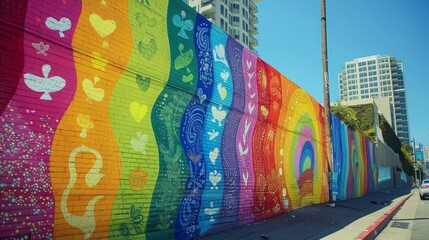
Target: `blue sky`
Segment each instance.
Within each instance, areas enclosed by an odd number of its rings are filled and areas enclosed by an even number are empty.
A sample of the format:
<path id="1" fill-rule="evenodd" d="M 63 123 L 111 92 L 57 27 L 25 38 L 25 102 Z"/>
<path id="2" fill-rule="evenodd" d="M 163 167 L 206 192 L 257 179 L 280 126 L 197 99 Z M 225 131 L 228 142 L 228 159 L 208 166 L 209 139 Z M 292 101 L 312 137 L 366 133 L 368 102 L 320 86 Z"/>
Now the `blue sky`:
<path id="1" fill-rule="evenodd" d="M 338 76 L 345 62 L 361 57 L 373 55 L 391 55 L 403 61 L 410 132 L 410 137 L 429 147 L 429 0 L 361 0 L 357 1 L 341 0 L 326 0 L 327 12 L 328 59 L 331 101 L 339 100 Z M 259 42 L 257 49 L 261 58 L 304 89 L 323 105 L 321 51 L 320 0 L 261 0 L 257 5 L 259 9 L 257 27 L 259 31 L 257 38 Z"/>

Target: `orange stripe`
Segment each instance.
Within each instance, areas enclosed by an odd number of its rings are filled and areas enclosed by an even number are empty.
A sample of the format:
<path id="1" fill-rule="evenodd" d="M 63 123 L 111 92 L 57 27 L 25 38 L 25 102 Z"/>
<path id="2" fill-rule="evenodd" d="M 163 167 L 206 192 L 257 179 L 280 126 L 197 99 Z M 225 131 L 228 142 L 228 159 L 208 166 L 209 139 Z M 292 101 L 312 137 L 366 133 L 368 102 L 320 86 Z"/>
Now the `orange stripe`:
<path id="1" fill-rule="evenodd" d="M 111 210 L 119 185 L 121 164 L 108 113 L 109 98 L 117 80 L 122 74 L 129 57 L 132 45 L 131 36 L 128 20 L 128 3 L 124 1 L 109 1 L 107 6 L 100 5 L 100 1 L 84 1 L 81 16 L 76 29 L 73 41 L 73 46 L 78 80 L 75 96 L 69 108 L 61 121 L 55 136 L 52 150 L 51 165 L 51 175 L 53 188 L 55 195 L 55 209 L 54 238 L 65 236 L 84 236 L 82 230 L 70 224 L 70 220 L 65 219 L 64 210 L 61 206 L 61 200 L 66 199 L 67 210 L 74 216 L 83 216 L 90 201 L 97 196 L 103 196 L 95 203 L 94 212 L 94 229 L 90 235 L 91 238 L 107 238 Z M 75 155 L 76 181 L 73 186 L 69 159 L 73 151 L 78 151 L 82 145 L 101 154 L 102 164 L 100 171 L 104 176 L 92 187 L 88 186 L 84 176 L 95 166 L 97 155 L 92 152 L 80 152 Z M 67 196 L 66 186 L 71 186 L 70 194 Z M 75 132 L 82 131 L 80 135 Z"/>

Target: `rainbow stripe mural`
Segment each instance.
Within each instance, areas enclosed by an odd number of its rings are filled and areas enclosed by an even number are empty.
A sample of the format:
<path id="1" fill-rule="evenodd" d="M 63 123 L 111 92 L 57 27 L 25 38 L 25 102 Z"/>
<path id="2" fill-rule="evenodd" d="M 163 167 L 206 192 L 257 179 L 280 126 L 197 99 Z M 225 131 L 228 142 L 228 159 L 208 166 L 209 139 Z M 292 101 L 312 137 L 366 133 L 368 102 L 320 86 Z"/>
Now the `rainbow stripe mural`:
<path id="1" fill-rule="evenodd" d="M 335 177 L 334 176 L 332 185 L 335 185 L 336 191 L 333 190 L 333 195 L 336 195 L 336 200 L 343 200 L 360 197 L 370 194 L 376 189 L 377 183 L 377 167 L 375 159 L 375 146 L 361 134 L 353 132 L 342 122 L 335 116 L 331 114 L 332 134 L 333 156 L 333 162 Z"/>
<path id="2" fill-rule="evenodd" d="M 80 239 L 190 239 L 276 215 L 292 209 L 328 201 L 328 171 L 324 141 L 323 109 L 309 94 L 180 1 L 151 0 L 109 1 L 26 1 L 4 0 L 0 2 L 1 43 L 3 54 L 1 67 L 0 104 L 0 238 L 27 239 L 75 238 Z M 339 200 L 371 193 L 374 179 L 370 173 L 374 167 L 374 147 L 362 137 L 349 131 L 334 117 L 335 170 L 339 173 Z"/>

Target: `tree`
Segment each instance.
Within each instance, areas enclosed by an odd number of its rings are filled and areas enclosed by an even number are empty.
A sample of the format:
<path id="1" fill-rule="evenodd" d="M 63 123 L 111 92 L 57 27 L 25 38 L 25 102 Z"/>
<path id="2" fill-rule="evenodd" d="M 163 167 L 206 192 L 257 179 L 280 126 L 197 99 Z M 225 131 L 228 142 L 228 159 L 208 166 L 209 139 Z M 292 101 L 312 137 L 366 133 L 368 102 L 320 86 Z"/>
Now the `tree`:
<path id="1" fill-rule="evenodd" d="M 347 106 L 344 106 L 340 104 L 336 104 L 332 106 L 331 107 L 331 112 L 335 115 L 349 127 L 352 131 L 356 131 L 360 130 L 359 128 L 358 121 L 356 116 L 356 112 L 351 108 Z"/>

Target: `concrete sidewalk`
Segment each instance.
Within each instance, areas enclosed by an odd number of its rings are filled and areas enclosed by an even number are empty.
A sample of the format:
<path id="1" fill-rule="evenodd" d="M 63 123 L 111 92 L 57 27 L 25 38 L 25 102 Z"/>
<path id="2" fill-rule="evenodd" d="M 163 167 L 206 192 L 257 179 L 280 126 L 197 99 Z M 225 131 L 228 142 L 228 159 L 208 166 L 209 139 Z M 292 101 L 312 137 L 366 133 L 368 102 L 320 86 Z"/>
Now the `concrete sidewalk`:
<path id="1" fill-rule="evenodd" d="M 411 187 L 403 188 L 395 188 L 382 190 L 366 197 L 337 202 L 335 207 L 330 207 L 325 204 L 321 204 L 293 210 L 291 212 L 261 221 L 249 224 L 213 235 L 206 236 L 200 239 L 220 239 L 224 240 L 243 239 L 262 239 L 263 233 L 271 239 L 373 239 L 375 238 L 374 232 L 380 232 L 379 228 L 388 223 L 394 214 L 404 202 L 411 195 L 412 191 Z"/>
<path id="2" fill-rule="evenodd" d="M 428 239 L 429 213 L 428 215 L 429 208 L 424 206 L 427 200 L 420 200 L 419 196 L 418 189 L 415 189 L 413 195 L 409 198 L 392 219 L 388 226 L 377 236 L 376 240 L 392 240 L 415 239 L 420 239 L 424 240 Z M 392 226 L 396 223 L 395 227 Z"/>

